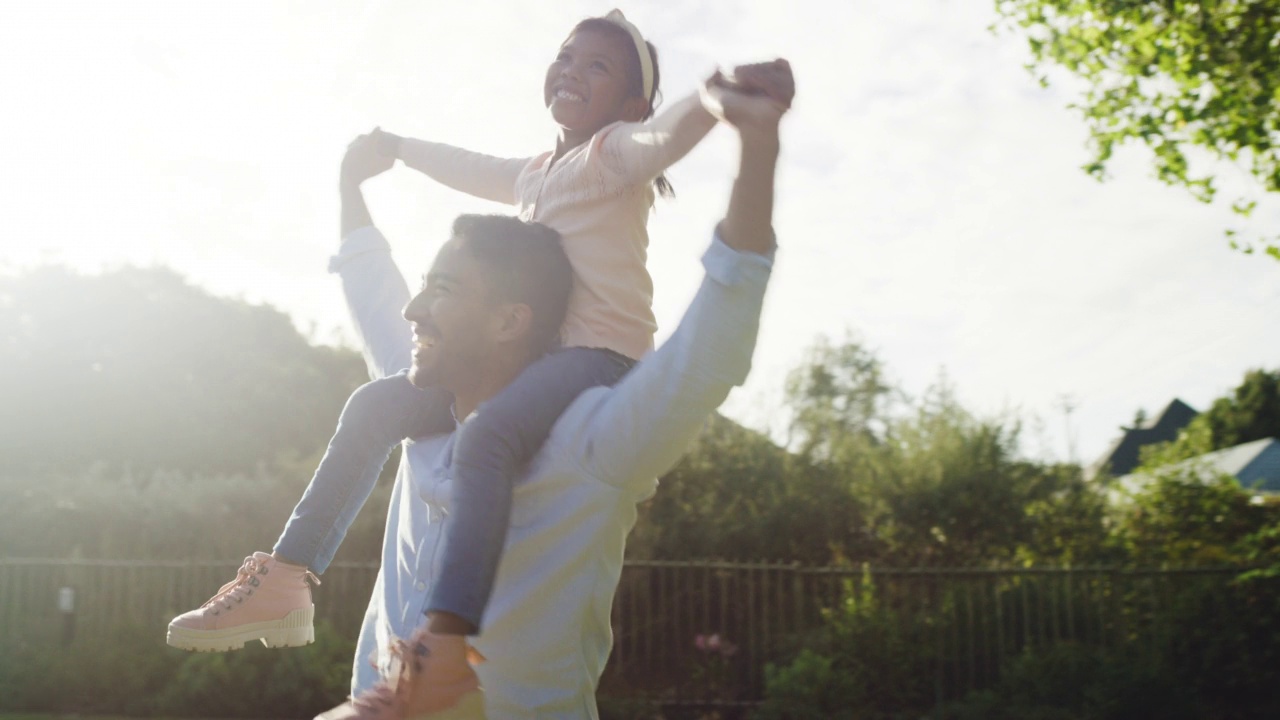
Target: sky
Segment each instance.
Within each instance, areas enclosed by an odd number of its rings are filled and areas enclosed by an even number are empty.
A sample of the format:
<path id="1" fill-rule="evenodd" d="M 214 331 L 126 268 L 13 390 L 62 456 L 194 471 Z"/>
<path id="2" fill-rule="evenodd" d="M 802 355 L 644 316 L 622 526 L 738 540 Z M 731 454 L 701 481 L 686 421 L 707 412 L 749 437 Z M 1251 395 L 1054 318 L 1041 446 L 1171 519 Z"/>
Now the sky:
<path id="1" fill-rule="evenodd" d="M 316 342 L 352 344 L 354 336 L 327 260 L 338 244 L 337 166 L 346 143 L 373 126 L 497 155 L 527 156 L 552 148 L 556 132 L 542 103 L 542 74 L 574 23 L 618 5 L 659 49 L 664 96 L 678 100 L 719 66 L 786 56 L 797 74 L 798 99 L 784 122 L 775 227 L 780 246 L 751 377 L 725 404 L 726 415 L 780 434 L 783 379 L 818 337 L 855 338 L 882 359 L 890 379 L 916 397 L 944 376 L 962 403 L 980 416 L 1021 419 L 1024 451 L 1031 458 L 1091 462 L 1141 408 L 1153 415 L 1176 396 L 1200 410 L 1239 384 L 1248 368 L 1280 368 L 1280 262 L 1230 251 L 1221 231 L 1280 232 L 1280 202 L 1264 197 L 1251 221 L 1241 222 L 1223 201 L 1208 206 L 1152 178 L 1149 150 L 1126 147 L 1112 160 L 1110 181 L 1098 183 L 1079 170 L 1089 157 L 1073 78 L 1053 72 L 1046 90 L 1023 67 L 1030 58 L 1021 37 L 987 30 L 996 19 L 992 2 L 949 0 L 819 2 L 563 0 L 555 3 L 413 0 L 308 2 L 45 2 L 0 4 L 0 182 L 6 231 L 0 234 L 0 273 L 54 262 L 93 272 L 129 265 L 168 265 L 211 292 L 279 307 Z M 701 278 L 699 258 L 726 203 L 737 154 L 731 130 L 720 127 L 669 173 L 678 198 L 659 202 L 648 228 L 659 342 L 674 328 Z M 412 285 L 425 269 L 457 213 L 502 211 L 501 206 L 461 196 L 401 167 L 365 184 L 371 208 Z M 1219 175 L 1227 201 L 1253 186 L 1236 166 L 1203 165 Z"/>

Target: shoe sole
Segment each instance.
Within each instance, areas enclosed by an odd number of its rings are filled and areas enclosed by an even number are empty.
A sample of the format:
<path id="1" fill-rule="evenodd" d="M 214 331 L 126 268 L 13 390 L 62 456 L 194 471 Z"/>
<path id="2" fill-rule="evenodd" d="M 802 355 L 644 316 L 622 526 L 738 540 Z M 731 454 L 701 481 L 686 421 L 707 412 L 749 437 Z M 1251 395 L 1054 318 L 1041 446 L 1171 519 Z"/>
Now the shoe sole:
<path id="1" fill-rule="evenodd" d="M 267 648 L 300 647 L 314 642 L 314 628 L 313 623 L 314 605 L 293 611 L 280 620 L 247 624 L 218 630 L 200 630 L 169 625 L 166 642 L 172 647 L 197 652 L 223 652 L 241 649 L 248 642 L 259 639 Z"/>
<path id="2" fill-rule="evenodd" d="M 457 703 L 451 707 L 441 711 L 408 717 L 404 720 L 486 720 L 484 705 L 484 695 L 482 691 L 475 691 L 469 693 Z"/>

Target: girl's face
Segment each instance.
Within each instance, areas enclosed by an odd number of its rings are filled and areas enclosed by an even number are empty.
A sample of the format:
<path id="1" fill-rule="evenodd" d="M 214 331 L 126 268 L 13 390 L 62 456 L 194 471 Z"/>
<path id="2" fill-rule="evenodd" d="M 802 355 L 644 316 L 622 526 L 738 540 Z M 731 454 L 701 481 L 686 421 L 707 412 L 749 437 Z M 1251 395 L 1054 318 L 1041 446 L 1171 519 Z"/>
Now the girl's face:
<path id="1" fill-rule="evenodd" d="M 647 102 L 641 97 L 629 95 L 629 69 L 634 51 L 612 33 L 589 29 L 580 29 L 572 34 L 561 47 L 559 53 L 548 69 L 544 86 L 544 99 L 555 121 L 570 134 L 584 141 L 600 129 L 618 120 L 639 121 L 647 110 Z"/>

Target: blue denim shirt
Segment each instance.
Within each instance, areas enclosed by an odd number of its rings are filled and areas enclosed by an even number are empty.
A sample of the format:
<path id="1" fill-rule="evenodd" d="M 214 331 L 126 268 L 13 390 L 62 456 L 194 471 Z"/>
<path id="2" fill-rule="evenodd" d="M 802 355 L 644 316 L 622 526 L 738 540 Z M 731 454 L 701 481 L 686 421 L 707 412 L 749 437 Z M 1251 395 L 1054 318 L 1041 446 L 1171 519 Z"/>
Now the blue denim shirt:
<path id="1" fill-rule="evenodd" d="M 705 278 L 680 324 L 667 342 L 645 357 L 617 386 L 588 389 L 565 411 L 515 487 L 511 524 L 481 633 L 472 643 L 488 660 L 478 668 L 490 720 L 513 718 L 598 718 L 593 694 L 612 647 L 610 611 L 622 568 L 626 538 L 635 523 L 637 504 L 655 494 L 659 477 L 676 463 L 708 417 L 749 372 L 772 257 L 734 251 L 716 237 L 703 257 Z M 444 524 L 448 522 L 451 478 L 447 461 L 452 434 L 407 442 L 390 500 L 380 569 L 357 647 L 352 692 L 367 690 L 387 668 L 392 639 L 408 637 L 419 625 L 438 567 Z M 409 366 L 411 329 L 400 313 L 410 294 L 381 233 L 368 226 L 350 233 L 329 267 L 339 274 L 372 376 L 380 378 Z M 375 656 L 378 671 L 367 664 Z"/>

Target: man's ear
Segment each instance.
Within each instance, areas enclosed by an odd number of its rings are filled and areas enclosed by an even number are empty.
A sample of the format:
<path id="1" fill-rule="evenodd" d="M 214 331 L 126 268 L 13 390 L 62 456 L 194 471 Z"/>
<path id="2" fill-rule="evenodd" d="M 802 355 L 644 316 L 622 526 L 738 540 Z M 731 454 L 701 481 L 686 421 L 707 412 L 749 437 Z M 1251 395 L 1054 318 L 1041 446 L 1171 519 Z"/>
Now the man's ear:
<path id="1" fill-rule="evenodd" d="M 628 122 L 638 122 L 643 119 L 649 108 L 649 104 L 644 98 L 637 96 L 630 96 L 624 102 L 622 108 L 622 119 Z"/>
<path id="2" fill-rule="evenodd" d="M 519 303 L 508 303 L 500 306 L 495 313 L 494 324 L 495 339 L 500 342 L 510 342 L 519 340 L 530 332 L 532 321 L 532 310 L 527 304 Z"/>

